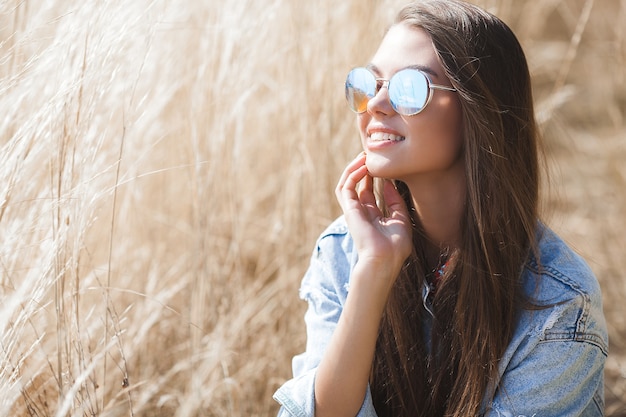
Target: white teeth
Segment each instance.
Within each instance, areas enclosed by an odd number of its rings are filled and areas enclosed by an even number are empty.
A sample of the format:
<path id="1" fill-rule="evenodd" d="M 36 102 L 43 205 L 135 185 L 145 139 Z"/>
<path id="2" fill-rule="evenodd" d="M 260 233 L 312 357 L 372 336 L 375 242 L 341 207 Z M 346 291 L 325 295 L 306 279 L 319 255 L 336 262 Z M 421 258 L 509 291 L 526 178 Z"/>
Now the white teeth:
<path id="1" fill-rule="evenodd" d="M 373 141 L 401 141 L 405 140 L 405 137 L 383 132 L 374 132 L 370 134 L 370 139 Z"/>

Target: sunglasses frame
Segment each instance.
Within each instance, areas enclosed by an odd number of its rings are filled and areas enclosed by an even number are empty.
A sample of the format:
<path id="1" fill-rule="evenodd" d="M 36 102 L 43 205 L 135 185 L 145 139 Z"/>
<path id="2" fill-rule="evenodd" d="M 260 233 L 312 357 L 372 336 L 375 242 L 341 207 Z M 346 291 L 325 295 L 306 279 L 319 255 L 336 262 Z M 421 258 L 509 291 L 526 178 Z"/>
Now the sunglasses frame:
<path id="1" fill-rule="evenodd" d="M 396 113 L 406 116 L 412 116 L 418 114 L 424 110 L 431 101 L 433 94 L 433 90 L 439 90 L 455 92 L 458 91 L 454 88 L 433 83 L 428 74 L 416 68 L 405 68 L 395 73 L 388 79 L 378 77 L 369 69 L 365 67 L 356 67 L 351 70 L 346 78 L 345 89 L 346 98 L 349 104 L 350 109 L 357 114 L 361 114 L 367 111 L 367 103 L 379 93 L 382 88 L 387 88 L 388 92 L 390 82 L 396 75 L 405 71 L 416 72 L 425 78 L 428 90 L 428 94 L 423 106 L 415 112 L 409 113 L 403 112 L 399 112 L 397 106 L 393 103 L 389 94 L 387 95 L 387 99 Z M 371 74 L 376 82 L 376 89 L 373 96 L 368 98 L 362 111 L 355 109 L 349 97 L 349 88 L 355 89 L 352 87 L 348 87 L 348 78 L 355 70 L 365 70 Z"/>

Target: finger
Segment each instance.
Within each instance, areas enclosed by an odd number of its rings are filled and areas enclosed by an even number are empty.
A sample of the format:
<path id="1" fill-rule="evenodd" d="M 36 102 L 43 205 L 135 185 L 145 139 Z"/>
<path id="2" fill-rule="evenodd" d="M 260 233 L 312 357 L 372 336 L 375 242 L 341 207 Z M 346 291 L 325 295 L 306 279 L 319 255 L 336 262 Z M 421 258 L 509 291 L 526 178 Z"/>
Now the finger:
<path id="1" fill-rule="evenodd" d="M 389 210 L 391 217 L 395 217 L 400 216 L 408 218 L 408 210 L 406 204 L 404 200 L 394 185 L 391 180 L 385 180 L 383 186 L 383 193 L 386 205 Z"/>
<path id="2" fill-rule="evenodd" d="M 356 191 L 356 186 L 363 176 L 367 171 L 365 167 L 365 154 L 362 152 L 352 161 L 348 165 L 343 171 L 335 190 L 336 195 L 341 204 L 343 197 L 344 190 L 348 189 L 350 198 L 358 198 Z"/>
<path id="3" fill-rule="evenodd" d="M 365 153 L 361 152 L 348 164 L 344 170 L 341 175 L 337 186 L 342 188 L 350 174 L 356 169 L 357 169 L 365 164 Z"/>
<path id="4" fill-rule="evenodd" d="M 372 176 L 368 172 L 363 179 L 360 184 L 358 192 L 359 199 L 363 205 L 370 207 L 375 207 L 377 208 L 373 185 L 374 181 Z"/>
<path id="5" fill-rule="evenodd" d="M 340 190 L 341 195 L 345 198 L 355 200 L 359 200 L 359 193 L 357 189 L 358 184 L 367 176 L 367 167 L 364 165 L 357 168 L 348 175 L 343 185 Z"/>

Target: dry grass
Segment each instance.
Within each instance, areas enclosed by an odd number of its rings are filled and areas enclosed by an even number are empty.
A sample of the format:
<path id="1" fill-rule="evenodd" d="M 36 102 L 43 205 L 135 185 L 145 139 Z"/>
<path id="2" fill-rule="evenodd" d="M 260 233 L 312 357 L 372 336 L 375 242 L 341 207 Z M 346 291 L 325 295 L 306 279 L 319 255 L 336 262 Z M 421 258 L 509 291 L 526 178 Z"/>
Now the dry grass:
<path id="1" fill-rule="evenodd" d="M 270 395 L 290 374 L 290 357 L 304 346 L 303 307 L 296 292 L 316 235 L 339 212 L 331 192 L 341 168 L 358 149 L 353 119 L 342 100 L 342 81 L 349 67 L 366 62 L 400 2 L 274 0 L 266 2 L 67 1 L 5 1 L 0 3 L 0 251 L 0 415 L 23 416 L 226 416 L 271 416 L 278 410 Z M 608 415 L 626 415 L 626 324 L 623 304 L 626 288 L 620 272 L 626 270 L 625 116 L 626 1 L 486 0 L 479 3 L 499 13 L 519 34 L 530 59 L 549 156 L 555 168 L 548 206 L 552 223 L 589 261 L 603 285 L 612 346 L 606 374 Z"/>

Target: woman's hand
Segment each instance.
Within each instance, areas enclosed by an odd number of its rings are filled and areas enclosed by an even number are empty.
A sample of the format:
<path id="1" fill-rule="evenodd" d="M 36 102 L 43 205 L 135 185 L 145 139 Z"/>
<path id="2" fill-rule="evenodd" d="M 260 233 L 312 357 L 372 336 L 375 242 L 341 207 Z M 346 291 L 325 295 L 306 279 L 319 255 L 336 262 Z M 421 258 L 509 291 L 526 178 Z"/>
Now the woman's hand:
<path id="1" fill-rule="evenodd" d="M 386 218 L 377 206 L 373 188 L 373 177 L 369 174 L 365 164 L 366 155 L 363 151 L 347 166 L 342 175 L 336 188 L 336 195 L 344 213 L 350 232 L 354 240 L 359 258 L 359 263 L 365 263 L 369 266 L 390 270 L 390 279 L 395 279 L 406 259 L 412 251 L 411 223 L 407 208 L 404 201 L 390 180 L 385 180 L 383 193 L 389 214 Z M 356 188 L 360 182 L 361 186 Z"/>

